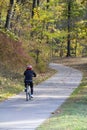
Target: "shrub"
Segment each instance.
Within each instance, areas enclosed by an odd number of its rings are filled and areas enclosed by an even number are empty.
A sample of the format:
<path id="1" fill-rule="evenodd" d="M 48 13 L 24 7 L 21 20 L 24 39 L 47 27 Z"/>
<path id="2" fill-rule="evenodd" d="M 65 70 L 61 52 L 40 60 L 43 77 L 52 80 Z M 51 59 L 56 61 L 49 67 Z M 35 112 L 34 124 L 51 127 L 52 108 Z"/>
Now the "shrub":
<path id="1" fill-rule="evenodd" d="M 44 61 L 40 61 L 37 65 L 37 69 L 38 69 L 40 73 L 41 71 L 41 73 L 46 71 L 47 67 L 47 65 Z"/>

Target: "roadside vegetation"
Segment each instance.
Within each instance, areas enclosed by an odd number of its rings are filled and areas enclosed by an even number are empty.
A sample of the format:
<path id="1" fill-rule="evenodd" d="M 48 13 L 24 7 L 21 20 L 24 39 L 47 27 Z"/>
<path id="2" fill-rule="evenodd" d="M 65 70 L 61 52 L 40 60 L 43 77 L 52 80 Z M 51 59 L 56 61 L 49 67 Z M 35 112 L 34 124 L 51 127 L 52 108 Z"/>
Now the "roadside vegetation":
<path id="1" fill-rule="evenodd" d="M 22 91 L 24 91 L 24 78 L 23 71 L 24 73 L 23 67 L 21 72 L 17 72 L 16 70 L 16 72 L 11 69 L 7 69 L 5 66 L 1 65 L 0 66 L 0 101 L 2 101 L 14 95 L 18 94 Z M 55 70 L 51 70 L 49 67 L 46 72 L 42 73 L 37 72 L 37 76 L 34 80 L 34 85 L 36 85 L 50 77 L 56 72 Z M 26 70 L 26 67 L 25 68 Z"/>
<path id="2" fill-rule="evenodd" d="M 87 58 L 63 58 L 65 59 L 61 59 L 55 62 L 57 63 L 61 63 L 68 66 L 78 69 L 83 72 L 83 78 L 81 83 L 79 87 L 76 89 L 75 90 L 71 95 L 69 99 L 67 99 L 65 103 L 59 107 L 56 111 L 51 113 L 53 115 L 43 123 L 37 130 L 86 130 L 87 128 Z"/>
<path id="3" fill-rule="evenodd" d="M 32 64 L 33 68 L 37 73 L 37 77 L 35 79 L 34 84 L 37 84 L 51 76 L 51 75 L 56 72 L 53 70 L 51 70 L 47 67 L 44 68 L 43 64 L 40 68 L 40 65 L 37 66 L 34 59 L 28 54 L 25 48 L 22 43 L 22 42 L 18 41 L 20 40 L 15 40 L 11 37 L 4 33 L 0 32 L 0 101 L 4 100 L 8 98 L 13 95 L 17 94 L 24 90 L 24 76 L 23 74 L 25 69 L 28 64 Z"/>
<path id="4" fill-rule="evenodd" d="M 23 72 L 21 73 L 13 73 L 15 72 L 12 73 L 8 70 L 6 70 L 6 67 L 5 70 L 1 69 L 3 70 L 0 69 L 1 70 L 0 73 L 0 101 L 2 101 L 9 98 L 14 95 L 18 94 L 22 91 L 24 91 L 24 79 Z M 49 70 L 44 73 L 38 73 L 37 76 L 34 81 L 34 86 L 45 80 L 50 77 L 55 73 L 55 70 L 47 69 Z M 7 71 L 7 73 L 5 72 Z M 2 74 L 3 72 L 3 76 Z"/>

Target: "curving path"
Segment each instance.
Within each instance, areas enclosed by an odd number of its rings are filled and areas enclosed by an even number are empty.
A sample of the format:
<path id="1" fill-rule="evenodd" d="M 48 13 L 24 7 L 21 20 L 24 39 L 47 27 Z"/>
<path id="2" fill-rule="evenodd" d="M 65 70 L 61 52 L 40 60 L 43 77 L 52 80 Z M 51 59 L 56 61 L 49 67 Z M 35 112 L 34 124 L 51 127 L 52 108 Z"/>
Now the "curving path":
<path id="1" fill-rule="evenodd" d="M 50 66 L 52 68 L 57 70 L 59 72 L 52 77 L 47 80 L 36 86 L 34 90 L 35 92 L 35 96 L 31 101 L 27 102 L 25 100 L 25 94 L 23 91 L 21 94 L 11 98 L 1 103 L 0 104 L 0 130 L 34 130 L 50 116 L 52 112 L 56 110 L 69 96 L 73 91 L 79 85 L 82 78 L 82 73 L 79 71 L 75 69 L 68 67 L 64 66 L 60 64 L 51 63 Z"/>

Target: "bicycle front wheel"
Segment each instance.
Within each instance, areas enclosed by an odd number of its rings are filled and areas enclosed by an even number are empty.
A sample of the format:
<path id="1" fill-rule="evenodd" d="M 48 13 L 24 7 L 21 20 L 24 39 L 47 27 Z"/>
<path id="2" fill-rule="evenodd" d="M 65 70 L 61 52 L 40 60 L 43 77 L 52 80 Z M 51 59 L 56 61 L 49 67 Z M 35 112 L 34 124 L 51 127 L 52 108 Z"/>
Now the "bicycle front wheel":
<path id="1" fill-rule="evenodd" d="M 26 93 L 26 101 L 30 100 L 29 99 L 29 95 L 27 91 Z"/>

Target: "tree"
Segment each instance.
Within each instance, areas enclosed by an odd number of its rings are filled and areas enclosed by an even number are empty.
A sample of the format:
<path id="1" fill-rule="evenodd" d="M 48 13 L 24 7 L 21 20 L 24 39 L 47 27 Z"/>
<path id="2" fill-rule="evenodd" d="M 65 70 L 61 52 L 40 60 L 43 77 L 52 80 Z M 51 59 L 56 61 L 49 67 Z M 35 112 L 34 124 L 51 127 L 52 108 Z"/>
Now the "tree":
<path id="1" fill-rule="evenodd" d="M 34 9 L 36 6 L 36 0 L 33 0 L 32 9 L 32 19 L 34 15 Z"/>
<path id="2" fill-rule="evenodd" d="M 40 44 L 42 40 L 47 44 L 53 45 L 53 48 L 56 48 L 56 44 L 59 46 L 61 46 L 61 50 L 65 52 L 61 53 L 64 55 L 62 56 L 71 56 L 75 53 L 72 52 L 77 52 L 74 50 L 78 50 L 78 44 L 80 44 L 79 46 L 80 48 L 81 39 L 83 43 L 83 38 L 86 38 L 87 22 L 87 1 L 85 0 L 40 0 L 9 0 L 2 3 L 2 0 L 0 2 L 0 11 L 1 19 L 3 14 L 3 23 L 5 23 L 5 28 L 9 29 L 17 35 L 19 36 L 23 36 L 25 38 L 29 40 L 33 37 L 33 40 L 38 43 L 37 41 L 39 41 Z M 8 10 L 7 9 L 6 5 L 8 5 L 9 3 Z M 4 6 L 5 2 L 7 2 L 5 6 L 4 8 Z M 5 22 L 5 18 L 6 16 L 6 20 Z M 81 5 L 82 3 L 82 7 Z M 76 43 L 76 47 L 75 45 Z"/>
<path id="3" fill-rule="evenodd" d="M 49 8 L 49 4 L 50 0 L 47 0 L 47 10 Z"/>
<path id="4" fill-rule="evenodd" d="M 7 10 L 7 14 L 5 26 L 6 29 L 10 29 L 10 25 L 12 16 L 14 3 L 14 0 L 10 0 L 8 12 Z"/>
<path id="5" fill-rule="evenodd" d="M 40 0 L 37 0 L 37 6 L 39 6 L 40 2 Z"/>
<path id="6" fill-rule="evenodd" d="M 68 10 L 67 14 L 68 12 L 67 16 L 68 14 L 67 24 L 68 30 L 67 43 L 67 57 L 71 56 L 70 51 L 71 38 L 70 31 L 71 33 L 71 6 L 72 0 L 68 0 Z"/>

